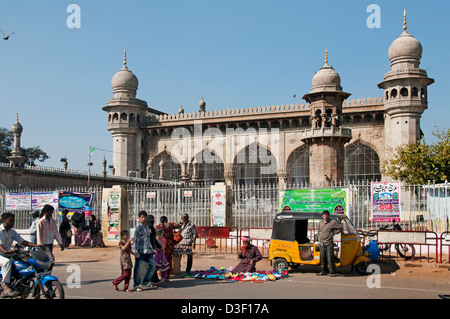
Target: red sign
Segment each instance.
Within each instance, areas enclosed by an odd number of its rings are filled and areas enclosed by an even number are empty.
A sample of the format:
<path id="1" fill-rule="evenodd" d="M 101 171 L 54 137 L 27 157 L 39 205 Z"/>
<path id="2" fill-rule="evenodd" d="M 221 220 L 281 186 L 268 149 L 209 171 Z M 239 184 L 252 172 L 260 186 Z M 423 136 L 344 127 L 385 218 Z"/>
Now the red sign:
<path id="1" fill-rule="evenodd" d="M 197 233 L 199 238 L 229 238 L 229 227 L 196 227 Z"/>

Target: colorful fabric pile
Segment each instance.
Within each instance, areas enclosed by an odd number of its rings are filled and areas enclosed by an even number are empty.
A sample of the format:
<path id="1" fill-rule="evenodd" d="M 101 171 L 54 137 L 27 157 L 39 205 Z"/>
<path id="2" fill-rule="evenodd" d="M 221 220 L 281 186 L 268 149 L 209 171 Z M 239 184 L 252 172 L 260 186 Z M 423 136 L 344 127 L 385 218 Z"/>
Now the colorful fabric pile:
<path id="1" fill-rule="evenodd" d="M 274 281 L 288 277 L 288 273 L 287 270 L 279 271 L 275 270 L 271 271 L 258 271 L 250 273 L 233 273 L 232 270 L 233 268 L 226 269 L 222 267 L 221 269 L 217 269 L 214 267 L 209 268 L 211 269 L 205 270 L 199 270 L 190 272 L 185 274 L 185 278 L 206 279 L 223 280 L 238 281 L 261 282 L 267 282 Z"/>

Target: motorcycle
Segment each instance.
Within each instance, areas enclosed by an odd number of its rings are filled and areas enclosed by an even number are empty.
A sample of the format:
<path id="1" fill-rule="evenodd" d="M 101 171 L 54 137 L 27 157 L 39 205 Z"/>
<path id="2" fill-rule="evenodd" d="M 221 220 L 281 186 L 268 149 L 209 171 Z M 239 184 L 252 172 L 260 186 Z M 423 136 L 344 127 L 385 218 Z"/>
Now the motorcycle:
<path id="1" fill-rule="evenodd" d="M 57 277 L 50 275 L 49 269 L 51 265 L 51 263 L 47 255 L 43 249 L 38 247 L 32 248 L 28 251 L 17 245 L 15 246 L 15 252 L 10 258 L 13 263 L 11 277 L 11 287 L 15 292 L 14 297 L 1 297 L 5 298 L 26 299 L 31 294 L 32 298 L 39 299 L 43 298 L 48 299 L 64 299 L 64 290 L 62 284 L 59 282 Z M 3 293 L 3 288 L 0 284 L 0 293 Z M 2 274 L 0 270 L 0 278 L 2 278 Z"/>
<path id="2" fill-rule="evenodd" d="M 407 244 L 395 244 L 394 247 L 400 257 L 406 260 L 414 258 L 415 254 L 415 249 L 413 245 Z M 397 231 L 402 231 L 401 225 L 397 224 L 395 218 L 391 224 L 383 225 L 378 229 L 384 231 L 388 230 Z M 379 250 L 381 252 L 388 252 L 391 248 L 391 244 L 378 244 Z M 362 232 L 366 237 L 372 240 L 372 238 L 377 237 L 378 233 L 377 231 L 371 231 L 367 232 Z"/>

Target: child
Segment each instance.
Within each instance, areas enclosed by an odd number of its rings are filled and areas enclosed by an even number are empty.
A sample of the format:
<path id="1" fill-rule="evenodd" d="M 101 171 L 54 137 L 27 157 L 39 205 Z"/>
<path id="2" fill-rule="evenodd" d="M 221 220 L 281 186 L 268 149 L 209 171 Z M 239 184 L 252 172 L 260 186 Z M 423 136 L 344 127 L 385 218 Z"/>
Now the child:
<path id="1" fill-rule="evenodd" d="M 131 277 L 132 271 L 133 266 L 131 258 L 131 254 L 138 258 L 139 258 L 139 254 L 132 251 L 132 243 L 135 238 L 130 238 L 129 231 L 123 230 L 121 233 L 121 240 L 119 243 L 119 248 L 121 249 L 120 258 L 120 262 L 122 273 L 119 277 L 112 282 L 113 288 L 118 291 L 120 289 L 116 286 L 119 284 L 124 280 L 125 280 L 123 291 L 128 292 L 132 292 L 128 288 Z"/>
<path id="2" fill-rule="evenodd" d="M 156 248 L 154 258 L 155 259 L 157 275 L 160 282 L 169 280 L 166 277 L 167 270 L 169 269 L 169 264 L 164 254 L 162 239 L 164 235 L 164 231 L 162 229 L 158 229 L 157 231 L 156 229 L 156 240 L 159 244 L 161 248 Z"/>

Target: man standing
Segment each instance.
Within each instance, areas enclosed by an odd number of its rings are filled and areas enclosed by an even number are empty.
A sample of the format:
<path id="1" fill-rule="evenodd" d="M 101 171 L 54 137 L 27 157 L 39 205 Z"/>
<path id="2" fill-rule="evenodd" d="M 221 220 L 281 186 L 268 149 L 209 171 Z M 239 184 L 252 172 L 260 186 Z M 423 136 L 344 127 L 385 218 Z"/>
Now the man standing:
<path id="1" fill-rule="evenodd" d="M 2 297 L 14 297 L 17 293 L 12 290 L 10 284 L 10 280 L 12 269 L 13 262 L 8 258 L 16 251 L 11 248 L 14 240 L 20 245 L 32 247 L 38 247 L 38 245 L 29 242 L 24 240 L 13 228 L 15 223 L 15 215 L 11 213 L 5 213 L 1 215 L 2 219 L 2 223 L 0 226 L 0 267 L 2 271 L 2 281 L 4 285 Z"/>
<path id="2" fill-rule="evenodd" d="M 39 210 L 34 210 L 34 211 L 30 213 L 30 214 L 33 219 L 32 223 L 29 230 L 30 234 L 30 241 L 31 243 L 36 244 L 37 242 L 36 236 L 37 232 L 37 223 L 39 220 Z"/>
<path id="3" fill-rule="evenodd" d="M 49 257 L 51 264 L 49 271 L 51 271 L 54 265 L 55 259 L 53 253 L 53 244 L 55 239 L 60 246 L 62 251 L 65 247 L 62 242 L 56 222 L 52 216 L 54 212 L 54 207 L 50 205 L 45 205 L 42 209 L 41 213 L 41 217 L 37 224 L 37 245 L 43 245 L 45 250 Z"/>
<path id="4" fill-rule="evenodd" d="M 139 222 L 135 229 L 133 247 L 133 251 L 139 255 L 139 257 L 136 256 L 135 264 L 134 269 L 134 290 L 141 291 L 145 288 L 156 288 L 151 282 L 152 277 L 155 271 L 156 267 L 155 261 L 153 257 L 153 248 L 150 241 L 150 232 L 146 222 L 147 216 L 146 211 L 139 211 L 138 216 Z M 141 282 L 141 266 L 144 262 L 148 264 L 148 268 L 143 280 Z"/>
<path id="5" fill-rule="evenodd" d="M 195 239 L 197 238 L 196 227 L 194 223 L 189 220 L 189 215 L 186 213 L 181 216 L 181 223 L 180 221 L 181 228 L 180 232 L 181 232 L 182 239 L 178 246 L 187 252 L 187 258 L 186 273 L 189 273 L 191 270 L 193 262 L 193 249 L 195 249 Z"/>
<path id="6" fill-rule="evenodd" d="M 326 210 L 322 212 L 322 219 L 319 223 L 318 228 L 318 237 L 322 262 L 322 271 L 316 275 L 328 275 L 332 277 L 336 276 L 335 271 L 334 246 L 333 240 L 333 236 L 339 234 L 343 229 L 342 225 L 336 221 L 330 219 L 330 212 Z M 328 264 L 329 266 L 329 272 L 328 269 Z"/>

